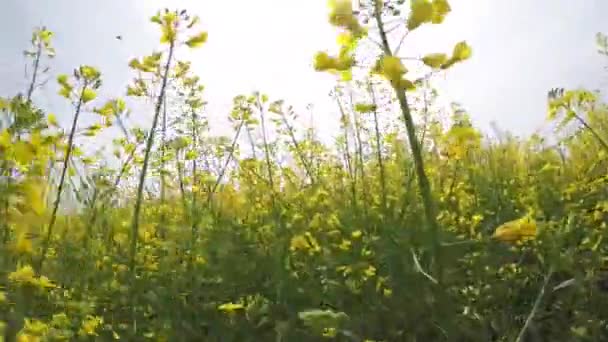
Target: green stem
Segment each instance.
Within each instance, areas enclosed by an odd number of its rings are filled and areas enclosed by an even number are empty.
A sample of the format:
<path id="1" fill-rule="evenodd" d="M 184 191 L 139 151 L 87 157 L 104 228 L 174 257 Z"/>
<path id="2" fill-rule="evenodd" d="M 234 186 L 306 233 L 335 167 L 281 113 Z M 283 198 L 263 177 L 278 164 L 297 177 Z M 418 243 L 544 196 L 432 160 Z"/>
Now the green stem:
<path id="1" fill-rule="evenodd" d="M 28 89 L 27 96 L 27 102 L 30 102 L 35 88 L 39 67 L 42 51 L 42 41 L 40 40 L 39 39 L 37 47 L 36 56 L 34 60 L 34 68 L 31 82 Z"/>
<path id="2" fill-rule="evenodd" d="M 239 124 L 231 145 L 231 148 L 228 156 L 217 178 L 215 183 L 208 195 L 207 201 L 207 205 L 209 205 L 212 199 L 213 195 L 217 190 L 218 186 L 219 186 L 231 160 L 232 160 L 238 139 L 241 131 L 245 121 L 241 121 L 241 123 Z"/>
<path id="3" fill-rule="evenodd" d="M 304 167 L 307 174 L 313 184 L 315 183 L 315 179 L 310 165 L 307 158 L 303 155 L 302 150 L 295 136 L 293 127 L 289 123 L 284 113 L 281 110 L 280 114 L 282 121 L 288 132 L 293 145 L 296 152 L 301 162 Z"/>
<path id="4" fill-rule="evenodd" d="M 410 143 L 410 147 L 414 160 L 414 165 L 419 187 L 423 202 L 427 224 L 431 232 L 433 253 L 435 257 L 436 276 L 439 283 L 441 283 L 443 278 L 443 273 L 441 252 L 439 236 L 439 229 L 436 217 L 436 210 L 429 181 L 426 174 L 420 144 L 416 135 L 416 130 L 408 102 L 405 89 L 403 89 L 393 86 L 395 92 L 399 103 L 403 118 L 405 122 L 408 139 Z M 386 56 L 392 56 L 392 54 L 387 35 L 384 29 L 380 11 L 377 9 L 374 13 L 374 15 L 381 39 L 384 52 Z"/>
<path id="5" fill-rule="evenodd" d="M 83 102 L 83 95 L 89 84 L 85 81 L 80 94 L 74 116 L 70 133 L 68 140 L 68 144 L 63 163 L 63 165 L 56 196 L 54 203 L 50 221 L 47 230 L 46 238 L 45 238 L 40 258 L 36 268 L 39 273 L 41 271 L 46 257 L 51 240 L 54 226 L 56 222 L 58 210 L 60 203 L 70 159 L 73 148 L 73 144 L 77 125 Z"/>
<path id="6" fill-rule="evenodd" d="M 337 93 L 335 98 L 339 108 L 344 131 L 345 147 L 345 154 L 346 164 L 350 178 L 350 182 L 352 197 L 354 212 L 358 212 L 357 190 L 356 186 L 357 182 L 356 172 L 354 171 L 352 159 L 353 159 L 350 152 L 349 140 L 348 121 L 348 117 L 347 117 L 341 101 Z"/>
<path id="7" fill-rule="evenodd" d="M 133 216 L 131 229 L 130 258 L 130 270 L 134 278 L 135 274 L 135 261 L 138 238 L 139 223 L 144 185 L 146 176 L 157 124 L 159 119 L 161 108 L 165 94 L 169 73 L 175 45 L 175 41 L 171 41 L 169 49 L 169 52 L 162 79 L 161 89 L 156 103 L 152 126 L 147 138 L 144 159 L 138 185 L 136 201 Z"/>
<path id="8" fill-rule="evenodd" d="M 166 148 L 167 128 L 167 102 L 165 96 L 163 103 L 163 117 L 162 130 L 161 153 L 161 163 L 160 172 L 161 192 L 160 197 L 161 205 L 160 228 L 161 229 L 160 236 L 163 237 L 165 236 L 165 220 L 166 222 L 165 212 L 164 208 L 166 199 L 166 194 L 165 163 Z"/>
<path id="9" fill-rule="evenodd" d="M 590 126 L 583 118 L 578 115 L 575 115 L 576 119 L 587 129 L 591 132 L 591 133 L 607 152 L 608 152 L 608 143 Z"/>
<path id="10" fill-rule="evenodd" d="M 515 341 L 515 342 L 519 342 L 524 341 L 525 335 L 531 324 L 536 314 L 539 309 L 541 304 L 544 297 L 545 292 L 549 282 L 553 274 L 553 268 L 551 268 L 546 276 L 542 286 L 540 289 L 533 306 L 526 320 Z"/>
<path id="11" fill-rule="evenodd" d="M 382 197 L 382 202 L 383 210 L 387 210 L 387 196 L 385 171 L 383 159 L 382 154 L 382 141 L 377 112 L 377 102 L 373 86 L 369 81 L 369 91 L 372 98 L 372 102 L 374 106 L 373 114 L 375 131 L 376 145 L 377 156 L 380 175 L 380 182 Z"/>

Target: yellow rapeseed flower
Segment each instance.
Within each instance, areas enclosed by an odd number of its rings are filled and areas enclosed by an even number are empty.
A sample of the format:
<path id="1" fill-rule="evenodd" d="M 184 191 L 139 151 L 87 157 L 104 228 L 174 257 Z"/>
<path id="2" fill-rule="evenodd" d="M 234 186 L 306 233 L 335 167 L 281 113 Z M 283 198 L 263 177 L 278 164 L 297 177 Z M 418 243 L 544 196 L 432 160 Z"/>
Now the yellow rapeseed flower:
<path id="1" fill-rule="evenodd" d="M 528 240 L 535 239 L 537 232 L 537 224 L 531 217 L 527 216 L 519 219 L 507 222 L 497 227 L 492 237 L 497 240 L 505 242 L 515 243 L 519 243 Z"/>
<path id="2" fill-rule="evenodd" d="M 24 233 L 19 234 L 15 243 L 14 248 L 17 253 L 24 254 L 30 254 L 33 252 L 33 248 L 31 239 L 29 238 L 27 233 L 23 232 Z"/>
<path id="3" fill-rule="evenodd" d="M 35 282 L 35 273 L 31 265 L 26 265 L 17 269 L 16 271 L 12 272 L 8 275 L 8 279 L 11 281 L 19 283 L 32 284 Z"/>
<path id="4" fill-rule="evenodd" d="M 290 244 L 290 250 L 293 251 L 300 250 L 304 250 L 308 248 L 309 246 L 307 239 L 303 236 L 302 235 L 299 235 L 292 237 Z"/>
<path id="5" fill-rule="evenodd" d="M 244 306 L 241 304 L 230 303 L 226 303 L 218 306 L 218 310 L 222 311 L 226 313 L 233 313 L 236 311 L 244 309 Z"/>
<path id="6" fill-rule="evenodd" d="M 352 25 L 354 19 L 353 14 L 353 6 L 351 0 L 329 0 L 328 3 L 330 10 L 329 19 L 331 24 L 337 26 L 346 28 Z"/>
<path id="7" fill-rule="evenodd" d="M 99 317 L 89 315 L 86 318 L 82 323 L 81 326 L 79 333 L 82 335 L 91 336 L 96 336 L 98 335 L 96 331 L 100 326 L 103 322 L 103 319 Z"/>
<path id="8" fill-rule="evenodd" d="M 352 245 L 351 241 L 346 239 L 343 239 L 339 246 L 337 246 L 341 249 L 346 251 L 350 249 Z"/>
<path id="9" fill-rule="evenodd" d="M 19 333 L 17 337 L 17 342 L 40 342 L 41 340 L 41 338 L 37 336 L 32 335 L 25 333 Z"/>

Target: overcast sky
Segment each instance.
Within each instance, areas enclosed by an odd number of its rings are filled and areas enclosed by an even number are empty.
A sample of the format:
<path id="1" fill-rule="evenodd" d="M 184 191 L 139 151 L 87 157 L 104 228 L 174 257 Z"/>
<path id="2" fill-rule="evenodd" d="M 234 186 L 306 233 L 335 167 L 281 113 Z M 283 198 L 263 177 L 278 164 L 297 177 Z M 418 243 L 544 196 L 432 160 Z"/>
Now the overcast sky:
<path id="1" fill-rule="evenodd" d="M 212 124 L 227 114 L 233 96 L 256 89 L 300 107 L 312 102 L 315 106 L 315 120 L 324 136 L 335 134 L 338 114 L 326 97 L 333 83 L 331 76 L 313 72 L 311 65 L 314 52 L 335 46 L 335 33 L 327 23 L 326 0 L 187 0 L 175 1 L 131 0 L 3 0 L 0 16 L 0 96 L 8 96 L 25 89 L 22 51 L 26 48 L 34 26 L 45 25 L 57 34 L 54 39 L 58 57 L 50 63 L 53 73 L 69 73 L 80 64 L 90 64 L 102 70 L 104 83 L 101 96 L 121 96 L 132 74 L 127 66 L 128 59 L 149 53 L 158 47 L 158 29 L 148 21 L 158 8 L 179 6 L 201 16 L 203 26 L 209 33 L 209 43 L 189 57 L 206 86 Z M 545 119 L 546 91 L 553 87 L 571 87 L 605 88 L 603 67 L 608 61 L 597 54 L 594 39 L 597 31 L 608 32 L 608 0 L 508 0 L 451 0 L 453 11 L 443 25 L 422 27 L 410 36 L 402 51 L 407 55 L 435 52 L 449 52 L 456 41 L 467 40 L 474 50 L 473 59 L 450 70 L 439 85 L 446 99 L 460 102 L 468 109 L 478 126 L 486 129 L 489 122 L 496 121 L 500 127 L 521 134 L 527 134 L 542 126 Z M 68 123 L 69 107 L 57 96 L 54 86 L 36 93 L 35 100 L 42 107 L 57 114 L 62 122 Z M 123 35 L 123 41 L 116 40 L 115 35 Z"/>

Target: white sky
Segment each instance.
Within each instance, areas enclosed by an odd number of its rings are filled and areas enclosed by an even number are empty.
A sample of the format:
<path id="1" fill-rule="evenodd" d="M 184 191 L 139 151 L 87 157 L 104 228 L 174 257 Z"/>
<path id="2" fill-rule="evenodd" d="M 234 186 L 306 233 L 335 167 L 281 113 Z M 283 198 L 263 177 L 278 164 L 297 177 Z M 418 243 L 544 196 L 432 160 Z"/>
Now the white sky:
<path id="1" fill-rule="evenodd" d="M 323 118 L 335 108 L 328 98 L 328 94 L 335 82 L 332 76 L 314 71 L 312 67 L 313 55 L 318 50 L 333 48 L 336 44 L 336 30 L 327 23 L 327 8 L 324 1 L 274 0 L 199 1 L 195 0 L 186 0 L 179 3 L 180 8 L 185 8 L 201 17 L 201 27 L 209 32 L 209 41 L 202 47 L 186 57 L 192 61 L 193 70 L 200 74 L 205 85 L 210 114 L 216 111 L 225 113 L 230 107 L 233 96 L 258 90 L 270 95 L 271 99 L 282 98 L 301 109 L 313 101 L 318 117 L 314 118 L 326 137 L 337 127 L 336 118 Z M 174 1 L 137 2 L 144 13 L 153 13 L 161 6 L 176 6 Z M 158 36 L 156 25 L 148 25 L 150 32 Z"/>
<path id="2" fill-rule="evenodd" d="M 179 6 L 201 16 L 203 28 L 209 32 L 209 40 L 205 47 L 198 50 L 188 57 L 193 63 L 194 70 L 202 76 L 203 81 L 207 86 L 206 95 L 210 102 L 211 112 L 229 107 L 233 95 L 258 90 L 267 93 L 273 98 L 282 98 L 302 109 L 309 103 L 314 103 L 314 121 L 323 137 L 328 138 L 335 134 L 338 127 L 336 108 L 327 95 L 335 83 L 335 77 L 324 73 L 315 72 L 312 67 L 313 54 L 320 50 L 335 51 L 337 30 L 329 24 L 327 18 L 328 10 L 326 1 L 278 0 L 258 0 L 210 1 L 182 0 Z M 406 55 L 414 56 L 430 52 L 450 52 L 455 43 L 475 33 L 475 24 L 481 16 L 486 15 L 485 5 L 469 0 L 455 2 L 454 11 L 461 15 L 449 17 L 443 25 L 422 27 L 409 37 L 401 50 Z M 136 2 L 142 13 L 153 14 L 159 7 L 176 6 L 175 1 L 159 1 Z M 156 25 L 146 25 L 151 34 L 159 35 Z"/>
<path id="3" fill-rule="evenodd" d="M 337 112 L 327 96 L 333 84 L 333 76 L 314 72 L 311 65 L 315 51 L 335 48 L 335 32 L 327 22 L 326 0 L 111 0 L 97 1 L 65 0 L 4 0 L 0 18 L 0 40 L 4 42 L 0 50 L 0 96 L 8 96 L 24 89 L 22 49 L 26 48 L 33 26 L 44 24 L 56 32 L 55 43 L 58 55 L 51 65 L 54 73 L 69 73 L 80 64 L 90 64 L 100 68 L 104 78 L 103 96 L 122 96 L 127 82 L 134 76 L 127 66 L 129 59 L 147 54 L 159 47 L 157 27 L 148 20 L 160 8 L 184 8 L 200 16 L 203 26 L 209 33 L 209 43 L 188 57 L 205 84 L 212 124 L 227 115 L 233 96 L 255 90 L 268 93 L 272 99 L 282 98 L 302 109 L 309 103 L 315 104 L 314 121 L 325 138 L 337 134 Z M 473 48 L 473 58 L 449 71 L 438 85 L 446 99 L 461 102 L 470 112 L 478 126 L 485 129 L 490 121 L 497 121 L 500 127 L 524 134 L 532 132 L 544 123 L 546 91 L 553 87 L 588 87 L 594 89 L 602 85 L 604 60 L 595 53 L 594 36 L 597 31 L 608 32 L 608 22 L 604 19 L 608 9 L 607 0 L 568 1 L 564 0 L 513 0 L 507 1 L 451 0 L 453 10 L 443 25 L 422 27 L 409 36 L 402 50 L 405 55 L 414 56 L 430 52 L 449 52 L 456 41 L 467 40 Z M 44 108 L 57 114 L 61 121 L 67 123 L 71 115 L 70 107 L 56 95 L 56 87 L 51 86 L 37 94 L 36 101 Z M 143 127 L 148 128 L 147 113 L 134 113 Z M 113 38 L 118 34 L 124 35 L 123 42 Z"/>

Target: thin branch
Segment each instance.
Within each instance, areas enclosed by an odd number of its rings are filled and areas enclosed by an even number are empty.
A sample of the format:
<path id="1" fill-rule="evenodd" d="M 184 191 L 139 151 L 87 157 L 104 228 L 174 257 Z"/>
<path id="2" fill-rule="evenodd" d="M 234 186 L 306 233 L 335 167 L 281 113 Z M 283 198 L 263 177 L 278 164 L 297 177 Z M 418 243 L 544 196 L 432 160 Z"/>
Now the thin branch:
<path id="1" fill-rule="evenodd" d="M 553 274 L 553 268 L 552 266 L 546 276 L 542 286 L 538 294 L 532 309 L 527 318 L 524 325 L 521 330 L 515 341 L 516 342 L 520 342 L 524 340 L 524 337 L 534 318 L 539 308 L 545 293 L 546 289 L 551 278 Z"/>
<path id="2" fill-rule="evenodd" d="M 436 279 L 426 272 L 425 272 L 420 264 L 418 258 L 412 248 L 411 251 L 411 252 L 414 263 L 417 270 L 432 282 L 435 284 L 438 284 L 438 281 Z"/>
<path id="3" fill-rule="evenodd" d="M 409 35 L 410 31 L 409 30 L 405 32 L 400 40 L 393 53 L 393 55 L 397 55 L 398 54 L 401 47 L 408 35 Z"/>

